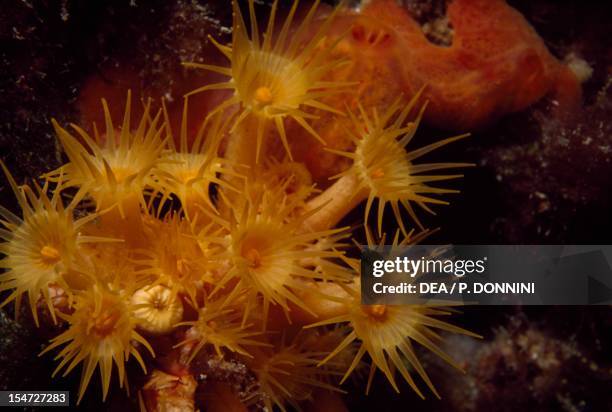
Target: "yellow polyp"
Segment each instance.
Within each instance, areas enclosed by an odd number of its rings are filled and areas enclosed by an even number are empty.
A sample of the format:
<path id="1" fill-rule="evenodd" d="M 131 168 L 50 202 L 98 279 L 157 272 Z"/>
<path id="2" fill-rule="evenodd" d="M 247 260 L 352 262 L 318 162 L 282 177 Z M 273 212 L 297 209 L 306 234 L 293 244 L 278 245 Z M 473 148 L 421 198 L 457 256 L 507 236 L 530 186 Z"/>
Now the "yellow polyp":
<path id="1" fill-rule="evenodd" d="M 227 285 L 228 295 L 224 300 L 229 303 L 240 299 L 245 301 L 241 306 L 244 314 L 248 314 L 254 306 L 263 303 L 263 312 L 262 326 L 264 330 L 271 305 L 288 312 L 290 304 L 311 313 L 296 293 L 302 284 L 300 279 L 346 280 L 348 273 L 337 269 L 327 259 L 337 258 L 343 254 L 335 249 L 333 242 L 319 249 L 309 247 L 317 240 L 340 233 L 342 229 L 303 233 L 300 229 L 300 219 L 290 219 L 297 205 L 297 201 L 288 201 L 283 186 L 257 193 L 248 188 L 242 195 L 253 195 L 236 199 L 227 212 L 232 214 L 224 224 L 230 233 L 218 244 L 227 251 L 214 259 L 227 259 L 229 263 L 227 270 L 217 281 L 213 294 L 218 293 Z M 320 271 L 312 265 L 303 264 L 303 258 L 313 259 L 330 269 L 325 271 Z"/>
<path id="2" fill-rule="evenodd" d="M 114 368 L 117 372 L 119 386 L 123 387 L 126 380 L 126 370 L 125 365 L 131 358 L 135 358 L 146 374 L 146 369 L 138 348 L 144 347 L 154 356 L 153 350 L 147 341 L 134 330 L 134 322 L 127 304 L 123 296 L 94 284 L 91 289 L 75 294 L 72 313 L 65 314 L 64 319 L 68 326 L 61 334 L 52 339 L 50 344 L 41 354 L 62 347 L 56 359 L 62 359 L 52 375 L 64 370 L 64 376 L 71 372 L 79 363 L 84 364 L 77 402 L 80 402 L 96 369 L 99 369 L 102 386 L 102 398 L 105 399 L 108 393 Z"/>
<path id="3" fill-rule="evenodd" d="M 147 286 L 138 290 L 132 295 L 131 302 L 133 308 L 133 314 L 137 324 L 138 328 L 150 334 L 157 335 L 161 335 L 172 331 L 176 325 L 182 320 L 184 310 L 181 301 L 171 289 L 162 285 Z"/>
<path id="4" fill-rule="evenodd" d="M 338 355 L 348 352 L 349 357 L 353 358 L 344 375 L 342 382 L 357 369 L 366 354 L 371 358 L 370 374 L 366 388 L 366 394 L 370 387 L 376 370 L 382 372 L 395 390 L 400 391 L 396 378 L 398 373 L 420 397 L 424 399 L 424 395 L 413 378 L 414 374 L 418 375 L 435 396 L 440 397 L 414 350 L 413 342 L 418 343 L 453 366 L 460 369 L 459 365 L 440 348 L 438 331 L 452 332 L 474 337 L 478 335 L 451 324 L 440 318 L 451 313 L 450 309 L 441 306 L 425 305 L 387 305 L 381 304 L 361 305 L 360 283 L 358 279 L 343 290 L 351 296 L 345 302 L 346 312 L 311 325 L 316 326 L 334 325 L 345 323 L 344 339 L 336 343 L 336 347 L 317 366 L 322 366 L 332 359 L 338 360 Z M 394 247 L 410 245 L 420 242 L 427 235 L 427 231 L 413 236 L 408 234 L 401 242 L 398 234 L 391 242 L 383 235 L 377 244 L 366 226 L 367 245 L 371 246 L 389 244 Z M 360 274 L 359 260 L 348 259 L 347 263 L 355 270 L 356 274 Z"/>
<path id="5" fill-rule="evenodd" d="M 56 320 L 53 300 L 49 292 L 49 286 L 54 285 L 70 292 L 64 276 L 73 269 L 81 269 L 79 258 L 86 243 L 95 243 L 105 240 L 100 237 L 93 237 L 81 235 L 85 225 L 96 217 L 95 213 L 75 220 L 72 208 L 64 206 L 61 189 L 55 188 L 51 190 L 47 180 L 41 188 L 35 181 L 33 186 L 18 186 L 14 179 L 0 160 L 0 167 L 4 172 L 20 206 L 21 218 L 0 206 L 0 273 L 0 291 L 11 291 L 0 302 L 0 308 L 13 300 L 18 313 L 24 296 L 28 296 L 29 303 L 34 321 L 38 325 L 38 312 L 41 306 L 49 311 L 54 324 Z"/>
<path id="6" fill-rule="evenodd" d="M 61 255 L 59 250 L 52 246 L 46 245 L 41 248 L 40 253 L 42 257 L 43 262 L 48 265 L 51 265 L 56 263 L 61 259 Z"/>
<path id="7" fill-rule="evenodd" d="M 254 0 L 248 0 L 250 27 L 249 32 L 237 0 L 232 0 L 234 15 L 231 45 L 224 46 L 216 42 L 213 43 L 229 61 L 229 67 L 187 62 L 186 66 L 207 70 L 227 76 L 227 80 L 217 83 L 205 85 L 190 92 L 189 95 L 212 90 L 232 90 L 231 96 L 222 102 L 211 112 L 210 116 L 238 108 L 233 129 L 251 117 L 255 117 L 259 124 L 250 130 L 249 140 L 256 143 L 256 161 L 263 151 L 259 150 L 263 145 L 263 131 L 269 126 L 277 130 L 277 136 L 290 158 L 291 154 L 284 121 L 291 118 L 313 137 L 323 143 L 322 139 L 309 123 L 311 116 L 309 112 L 313 107 L 328 112 L 338 112 L 322 101 L 327 97 L 346 91 L 354 83 L 328 80 L 330 74 L 344 62 L 334 57 L 333 52 L 336 42 L 327 45 L 325 39 L 332 22 L 340 7 L 335 8 L 325 19 L 318 19 L 318 1 L 314 3 L 300 24 L 293 24 L 299 1 L 294 3 L 284 23 L 280 24 L 276 21 L 277 1 L 273 4 L 266 30 L 261 34 L 257 21 Z"/>
<path id="8" fill-rule="evenodd" d="M 256 88 L 256 90 L 254 96 L 255 102 L 261 105 L 266 105 L 271 103 L 273 99 L 273 95 L 272 92 L 269 87 L 263 86 Z"/>
<path id="9" fill-rule="evenodd" d="M 160 158 L 165 144 L 163 133 L 165 129 L 161 124 L 161 111 L 155 115 L 150 112 L 151 101 L 145 102 L 143 115 L 137 125 L 131 125 L 131 94 L 128 90 L 122 125 L 120 129 L 114 126 L 107 103 L 103 98 L 102 103 L 104 113 L 105 131 L 102 135 L 95 125 L 93 135 L 73 123 L 70 132 L 62 127 L 53 119 L 52 122 L 59 140 L 70 162 L 58 169 L 47 174 L 47 178 L 54 182 L 61 182 L 62 188 L 79 187 L 70 205 L 74 206 L 86 198 L 91 198 L 99 211 L 115 205 L 121 206 L 124 197 L 137 193 L 144 207 L 146 202 L 142 192 L 155 183 L 152 172 L 164 160 Z"/>
<path id="10" fill-rule="evenodd" d="M 470 164 L 458 163 L 414 163 L 415 160 L 436 149 L 467 136 L 463 135 L 442 140 L 412 151 L 405 151 L 414 136 L 427 104 L 422 106 L 415 118 L 409 121 L 412 112 L 415 108 L 421 93 L 420 91 L 405 105 L 400 97 L 380 113 L 374 107 L 370 114 L 359 104 L 359 116 L 349 110 L 348 115 L 353 125 L 354 132 L 348 131 L 355 146 L 354 151 L 346 151 L 327 149 L 332 153 L 353 160 L 352 166 L 334 177 L 339 179 L 333 187 L 333 191 L 343 191 L 355 196 L 342 187 L 348 183 L 355 187 L 353 193 L 365 189 L 367 199 L 363 221 L 368 222 L 373 204 L 377 202 L 377 227 L 380 235 L 382 231 L 382 225 L 385 207 L 389 206 L 402 232 L 407 235 L 408 231 L 402 214 L 408 214 L 420 229 L 424 229 L 414 210 L 414 204 L 431 213 L 428 204 L 449 204 L 438 196 L 448 193 L 456 193 L 456 191 L 431 185 L 433 183 L 462 177 L 462 174 L 426 174 L 433 171 L 465 167 Z M 340 215 L 339 210 L 332 210 L 325 206 L 328 213 Z M 315 198 L 311 202 L 316 204 L 321 202 Z"/>
<path id="11" fill-rule="evenodd" d="M 249 330 L 251 325 L 245 325 L 240 323 L 242 316 L 237 310 L 231 309 L 223 309 L 220 301 L 206 301 L 203 306 L 199 311 L 197 320 L 182 322 L 177 325 L 190 326 L 186 334 L 186 339 L 174 347 L 181 347 L 185 345 L 190 345 L 190 355 L 187 363 L 191 362 L 200 351 L 206 347 L 210 347 L 214 348 L 215 352 L 221 356 L 221 348 L 249 357 L 249 352 L 244 348 L 248 346 L 250 351 L 252 347 L 265 345 L 266 344 L 250 338 L 261 333 Z"/>

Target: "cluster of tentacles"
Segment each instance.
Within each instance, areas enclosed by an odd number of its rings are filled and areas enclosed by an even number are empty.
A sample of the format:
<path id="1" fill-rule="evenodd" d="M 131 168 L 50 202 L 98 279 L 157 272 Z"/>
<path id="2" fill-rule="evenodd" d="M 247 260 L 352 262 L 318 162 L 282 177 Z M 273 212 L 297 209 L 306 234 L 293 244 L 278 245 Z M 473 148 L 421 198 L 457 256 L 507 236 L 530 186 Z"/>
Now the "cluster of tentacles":
<path id="1" fill-rule="evenodd" d="M 297 408 L 319 391 L 340 392 L 343 381 L 368 364 L 367 389 L 379 369 L 398 392 L 397 372 L 421 397 L 423 384 L 438 395 L 418 357 L 418 345 L 454 363 L 439 347 L 440 331 L 471 334 L 440 319 L 451 312 L 440 306 L 362 306 L 359 294 L 359 263 L 349 252 L 356 231 L 365 229 L 370 245 L 384 240 L 383 221 L 395 220 L 394 244 L 409 244 L 427 235 L 418 214 L 446 201 L 439 196 L 453 191 L 433 183 L 461 176 L 437 171 L 465 167 L 462 163 L 420 163 L 420 156 L 464 136 L 453 137 L 416 148 L 412 142 L 425 107 L 417 95 L 376 105 L 356 99 L 353 79 L 337 79 L 347 62 L 334 52 L 340 41 L 330 42 L 327 34 L 340 7 L 322 18 L 316 1 L 297 22 L 297 0 L 280 25 L 275 1 L 263 35 L 258 28 L 254 2 L 248 1 L 248 21 L 235 1 L 232 44 L 216 46 L 228 61 L 227 67 L 187 62 L 187 66 L 219 73 L 227 80 L 198 87 L 193 93 L 229 89 L 226 100 L 205 116 L 195 137 L 187 132 L 187 95 L 181 128 L 173 131 L 163 101 L 158 110 L 152 100 L 133 105 L 129 91 L 122 122 L 113 121 L 106 101 L 102 101 L 105 124 L 89 129 L 52 122 L 68 162 L 39 178 L 40 184 L 19 186 L 2 166 L 21 207 L 20 216 L 0 207 L 1 262 L 0 291 L 7 293 L 2 305 L 27 299 L 36 324 L 43 317 L 64 327 L 43 352 L 54 352 L 59 363 L 56 372 L 66 374 L 82 364 L 79 402 L 98 369 L 104 399 L 115 373 L 120 386 L 127 386 L 126 363 L 134 359 L 151 378 L 149 388 L 159 381 L 160 370 L 188 372 L 195 359 L 238 358 L 254 375 L 266 407 Z M 305 165 L 294 160 L 295 142 L 321 141 L 322 118 L 344 126 L 336 129 L 350 143 L 345 150 L 329 149 L 346 160 L 345 167 L 325 190 L 318 189 Z M 342 218 L 360 203 L 365 203 L 364 229 L 338 226 Z M 159 346 L 171 339 L 174 356 L 155 361 Z M 156 409 L 146 398 L 141 405 Z"/>

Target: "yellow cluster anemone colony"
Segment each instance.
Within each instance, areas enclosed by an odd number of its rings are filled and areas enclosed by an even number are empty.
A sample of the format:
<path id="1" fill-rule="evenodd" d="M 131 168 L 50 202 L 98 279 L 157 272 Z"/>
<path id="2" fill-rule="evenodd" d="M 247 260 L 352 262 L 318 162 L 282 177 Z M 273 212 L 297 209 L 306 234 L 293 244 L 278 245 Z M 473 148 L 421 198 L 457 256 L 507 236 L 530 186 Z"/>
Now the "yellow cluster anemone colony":
<path id="1" fill-rule="evenodd" d="M 442 332 L 474 335 L 443 320 L 453 309 L 433 306 L 365 306 L 360 301 L 360 269 L 352 250 L 363 232 L 371 245 L 377 244 L 367 228 L 372 203 L 378 201 L 377 234 L 384 244 L 383 211 L 390 204 L 394 217 L 394 245 L 416 243 L 430 233 L 418 220 L 413 205 L 432 211 L 429 206 L 446 202 L 438 196 L 455 191 L 429 184 L 460 176 L 432 172 L 466 166 L 462 163 L 413 163 L 418 158 L 463 136 L 453 137 L 414 149 L 412 143 L 425 106 L 416 95 L 411 100 L 398 97 L 390 104 L 347 107 L 353 78 L 341 82 L 328 80 L 343 63 L 331 52 L 337 43 L 325 37 L 341 5 L 325 15 L 315 2 L 298 23 L 298 1 L 294 2 L 282 24 L 277 21 L 278 0 L 273 3 L 264 33 L 258 29 L 254 0 L 248 0 L 250 31 L 235 0 L 232 44 L 216 46 L 229 60 L 228 68 L 190 62 L 187 66 L 215 71 L 229 77 L 225 83 L 194 85 L 194 93 L 228 89 L 233 94 L 208 113 L 202 113 L 200 126 L 192 136 L 187 126 L 187 95 L 180 128 L 174 131 L 164 102 L 151 99 L 134 104 L 128 90 L 123 119 L 112 119 L 107 102 L 102 100 L 105 123 L 103 132 L 96 126 L 52 123 L 65 154 L 66 164 L 21 187 L 2 164 L 8 182 L 19 202 L 21 217 L 0 207 L 0 254 L 2 306 L 14 301 L 17 314 L 23 298 L 27 299 L 36 324 L 52 320 L 62 329 L 43 353 L 56 352 L 57 373 L 82 368 L 79 402 L 99 371 L 103 399 L 108 393 L 115 374 L 119 386 L 128 388 L 127 363 L 136 362 L 145 374 L 144 395 L 155 388 L 160 376 L 179 371 L 186 377 L 197 373 L 198 359 L 231 359 L 244 365 L 258 382 L 249 401 L 232 394 L 239 402 L 259 402 L 270 410 L 298 409 L 322 392 L 337 398 L 348 389 L 344 381 L 352 374 L 352 384 L 369 388 L 378 369 L 397 392 L 402 388 L 397 373 L 422 397 L 417 378 L 438 395 L 418 357 L 421 346 L 458 367 L 441 349 Z M 316 184 L 306 165 L 293 159 L 292 142 L 314 136 L 313 144 L 321 144 L 320 133 L 308 121 L 324 114 L 351 127 L 329 127 L 343 134 L 351 147 L 331 151 L 349 163 L 330 185 Z M 365 209 L 364 223 L 342 226 L 338 222 L 360 203 Z M 366 384 L 360 381 L 354 371 L 370 370 Z M 194 404 L 195 394 L 184 389 L 185 402 Z M 142 405 L 156 411 L 155 403 L 141 396 Z"/>

